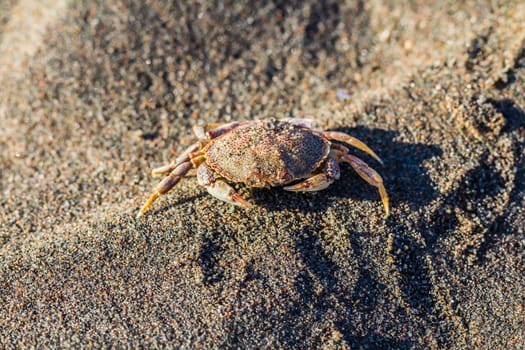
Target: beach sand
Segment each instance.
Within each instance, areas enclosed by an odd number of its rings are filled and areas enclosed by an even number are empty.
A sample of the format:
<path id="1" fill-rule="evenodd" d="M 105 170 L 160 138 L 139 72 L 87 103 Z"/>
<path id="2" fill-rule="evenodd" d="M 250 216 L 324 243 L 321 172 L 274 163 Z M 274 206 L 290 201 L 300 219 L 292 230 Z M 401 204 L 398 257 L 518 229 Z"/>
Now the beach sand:
<path id="1" fill-rule="evenodd" d="M 165 2 L 161 1 L 0 1 L 0 345 L 7 348 L 103 347 L 422 349 L 517 349 L 525 347 L 525 7 L 524 1 L 471 1 L 459 4 L 455 1 L 288 1 Z M 391 200 L 391 216 L 385 219 L 378 193 L 344 164 L 341 179 L 324 191 L 313 194 L 290 193 L 279 189 L 240 189 L 256 208 L 239 210 L 212 197 L 190 175 L 140 219 L 134 217 L 159 180 L 150 177 L 150 169 L 168 162 L 194 141 L 191 126 L 250 119 L 292 117 L 316 119 L 322 129 L 345 131 L 367 143 L 384 160 L 384 167 L 360 151 L 354 151 L 382 175 Z"/>

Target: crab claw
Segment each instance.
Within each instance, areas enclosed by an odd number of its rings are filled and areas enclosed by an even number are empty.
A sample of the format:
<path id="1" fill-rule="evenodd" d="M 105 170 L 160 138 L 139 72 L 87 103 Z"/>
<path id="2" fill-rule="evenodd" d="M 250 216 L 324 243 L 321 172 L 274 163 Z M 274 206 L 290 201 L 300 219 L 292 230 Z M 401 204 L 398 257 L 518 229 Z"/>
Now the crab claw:
<path id="1" fill-rule="evenodd" d="M 217 198 L 224 201 L 236 206 L 239 206 L 249 208 L 254 206 L 252 204 L 246 200 L 229 185 L 225 182 L 221 180 L 217 180 L 206 187 L 207 191 L 212 195 Z"/>
<path id="2" fill-rule="evenodd" d="M 200 185 L 205 186 L 208 192 L 213 196 L 221 200 L 229 203 L 233 205 L 249 208 L 254 206 L 246 200 L 228 184 L 219 178 L 217 174 L 209 167 L 203 164 L 198 167 L 197 172 L 197 178 Z"/>

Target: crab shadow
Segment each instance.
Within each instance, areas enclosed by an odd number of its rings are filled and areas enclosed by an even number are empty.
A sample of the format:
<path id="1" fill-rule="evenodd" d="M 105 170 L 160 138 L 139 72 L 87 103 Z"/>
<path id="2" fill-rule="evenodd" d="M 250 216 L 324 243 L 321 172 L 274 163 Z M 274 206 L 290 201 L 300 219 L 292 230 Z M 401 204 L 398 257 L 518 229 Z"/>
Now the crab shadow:
<path id="1" fill-rule="evenodd" d="M 380 129 L 372 129 L 364 127 L 338 129 L 359 139 L 371 147 L 383 159 L 384 167 L 362 151 L 352 148 L 351 152 L 364 160 L 381 174 L 386 188 L 391 198 L 391 207 L 395 208 L 398 203 L 408 203 L 411 209 L 416 209 L 436 198 L 436 193 L 426 170 L 422 165 L 425 160 L 443 155 L 441 149 L 437 146 L 418 143 L 408 143 L 393 141 L 399 133 Z M 369 185 L 355 173 L 349 165 L 341 164 L 341 178 L 323 191 L 308 193 L 302 192 L 296 193 L 283 190 L 265 189 L 252 189 L 254 202 L 270 211 L 274 212 L 290 209 L 304 210 L 310 212 L 320 212 L 324 211 L 333 204 L 333 198 L 347 199 L 351 202 L 368 201 L 380 201 L 379 193 L 374 187 Z"/>

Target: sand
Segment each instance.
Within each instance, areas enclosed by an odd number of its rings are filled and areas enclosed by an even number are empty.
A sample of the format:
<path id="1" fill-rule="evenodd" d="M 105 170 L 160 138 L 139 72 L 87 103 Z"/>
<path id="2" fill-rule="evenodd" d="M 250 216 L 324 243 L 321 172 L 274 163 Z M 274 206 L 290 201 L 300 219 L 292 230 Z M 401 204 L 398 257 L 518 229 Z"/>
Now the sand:
<path id="1" fill-rule="evenodd" d="M 42 2 L 0 0 L 0 345 L 7 348 L 104 347 L 422 349 L 517 349 L 525 347 L 525 21 L 525 4 L 521 1 L 471 1 L 460 5 L 456 1 L 284 2 L 197 2 L 46 1 Z M 343 164 L 341 180 L 317 194 L 296 194 L 277 189 L 239 189 L 257 207 L 239 210 L 210 196 L 191 175 L 138 220 L 134 216 L 158 182 L 149 175 L 150 169 L 168 162 L 192 142 L 191 126 L 259 118 L 292 117 L 317 119 L 321 128 L 347 132 L 367 143 L 384 161 L 384 167 L 359 151 L 354 152 L 381 173 L 391 198 L 392 214 L 386 220 L 378 193 Z"/>

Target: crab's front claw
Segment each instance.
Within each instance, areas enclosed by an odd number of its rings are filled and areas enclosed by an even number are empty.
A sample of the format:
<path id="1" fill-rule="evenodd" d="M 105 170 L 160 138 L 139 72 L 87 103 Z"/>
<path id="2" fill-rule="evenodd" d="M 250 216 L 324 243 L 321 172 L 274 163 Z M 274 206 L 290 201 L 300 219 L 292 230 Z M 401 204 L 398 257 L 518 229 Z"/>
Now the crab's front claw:
<path id="1" fill-rule="evenodd" d="M 252 204 L 246 200 L 229 185 L 225 182 L 221 180 L 218 180 L 206 186 L 207 191 L 213 196 L 223 201 L 230 203 L 230 204 L 247 208 L 253 207 L 253 204 Z"/>

